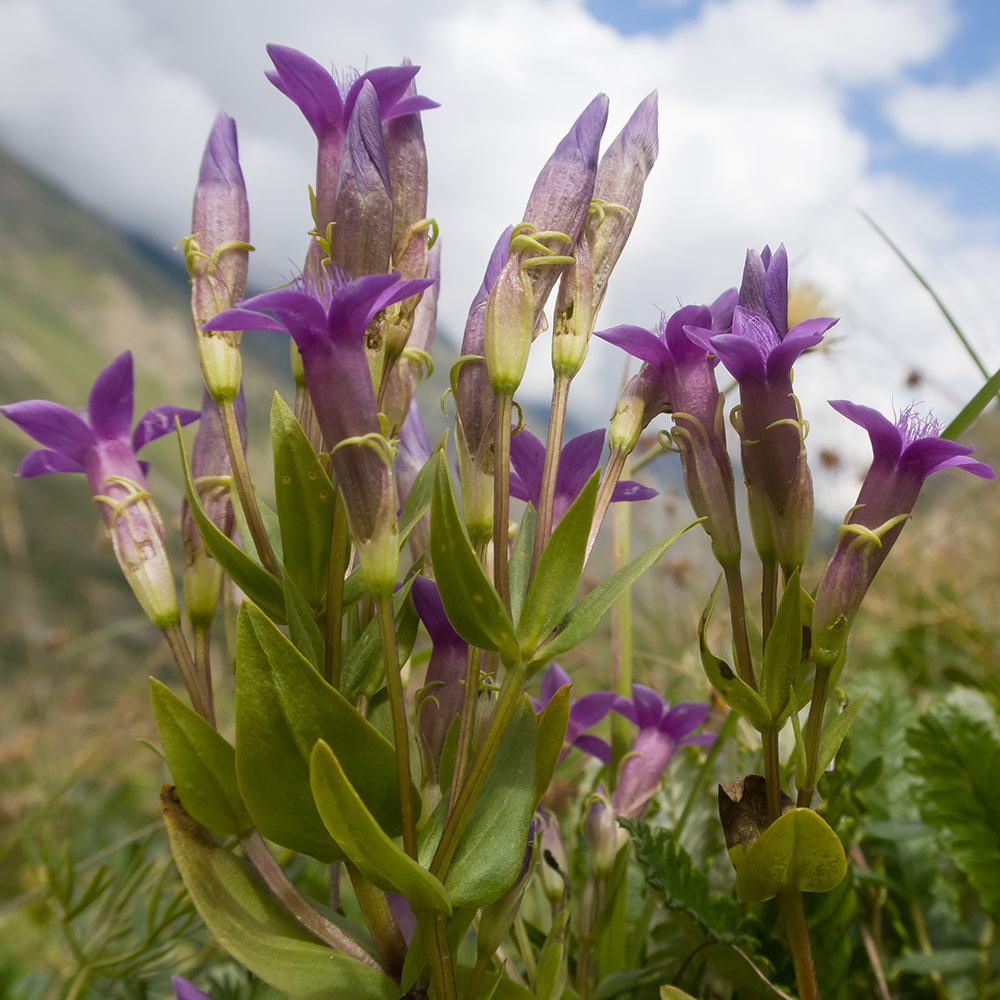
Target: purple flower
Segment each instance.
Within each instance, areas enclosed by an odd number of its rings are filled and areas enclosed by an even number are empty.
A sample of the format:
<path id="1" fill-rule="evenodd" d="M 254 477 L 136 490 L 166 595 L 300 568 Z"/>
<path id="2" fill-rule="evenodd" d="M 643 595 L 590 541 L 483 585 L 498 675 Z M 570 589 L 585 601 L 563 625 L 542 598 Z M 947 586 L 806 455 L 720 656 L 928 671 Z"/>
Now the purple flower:
<path id="1" fill-rule="evenodd" d="M 608 742 L 585 731 L 604 719 L 612 707 L 618 696 L 612 691 L 595 691 L 572 700 L 564 747 L 560 755 L 560 761 L 565 758 L 571 748 L 575 747 L 595 757 L 606 765 L 610 763 L 611 751 Z M 567 673 L 558 664 L 553 663 L 543 678 L 538 699 L 532 698 L 537 713 L 541 712 L 559 689 L 572 683 Z"/>
<path id="2" fill-rule="evenodd" d="M 396 566 L 382 565 L 395 548 L 395 508 L 386 443 L 381 431 L 364 341 L 366 328 L 377 313 L 387 306 L 423 291 L 433 281 L 422 279 L 400 281 L 399 273 L 371 275 L 352 280 L 324 272 L 317 281 L 300 277 L 293 286 L 268 292 L 243 301 L 238 308 L 224 311 L 205 325 L 208 330 L 255 329 L 280 331 L 291 335 L 302 357 L 306 382 L 345 503 L 369 588 L 393 586 Z"/>
<path id="3" fill-rule="evenodd" d="M 669 707 L 656 691 L 642 685 L 632 684 L 633 699 L 618 697 L 612 708 L 637 725 L 639 732 L 631 752 L 622 760 L 615 789 L 611 799 L 615 814 L 633 818 L 641 817 L 650 798 L 656 792 L 670 759 L 679 745 L 710 745 L 715 739 L 714 734 L 688 735 L 705 721 L 709 708 L 707 703 L 682 703 Z"/>
<path id="4" fill-rule="evenodd" d="M 704 341 L 731 323 L 736 294 L 734 289 L 722 295 L 711 307 L 692 305 L 683 307 L 668 318 L 663 314 L 655 332 L 634 326 L 620 326 L 594 334 L 621 347 L 659 373 L 673 416 L 673 441 L 680 453 L 686 489 L 695 513 L 706 518 L 705 529 L 711 538 L 714 555 L 723 566 L 737 563 L 740 555 L 740 540 L 736 513 L 733 471 L 726 447 L 723 419 L 723 398 L 718 388 L 714 369 L 716 363 Z"/>
<path id="5" fill-rule="evenodd" d="M 940 437 L 940 425 L 932 417 L 919 415 L 912 406 L 901 411 L 894 424 L 876 410 L 844 400 L 830 401 L 835 410 L 868 431 L 874 456 L 855 505 L 840 528 L 838 544 L 818 587 L 813 614 L 813 654 L 818 664 L 831 668 L 843 647 L 864 596 L 908 518 L 926 477 L 947 468 L 960 468 L 987 480 L 997 478 L 990 466 L 972 459 L 973 448 Z"/>
<path id="6" fill-rule="evenodd" d="M 198 989 L 191 983 L 179 975 L 171 976 L 171 983 L 176 1000 L 212 1000 L 209 996 Z"/>
<path id="7" fill-rule="evenodd" d="M 175 429 L 175 417 L 184 425 L 198 418 L 200 412 L 162 404 L 143 413 L 133 432 L 133 369 L 131 352 L 124 352 L 99 374 L 91 390 L 85 417 L 59 404 L 38 399 L 0 406 L 0 412 L 45 447 L 30 451 L 20 463 L 17 476 L 28 477 L 55 472 L 85 472 L 111 536 L 115 554 L 146 614 L 161 628 L 171 627 L 179 620 L 175 591 L 164 545 L 162 524 L 148 492 L 145 475 L 149 465 L 135 457 L 143 445 Z"/>
<path id="8" fill-rule="evenodd" d="M 561 450 L 555 488 L 553 510 L 553 525 L 557 524 L 579 494 L 599 465 L 604 441 L 604 430 L 594 430 L 571 439 Z M 510 496 L 538 506 L 540 498 L 546 446 L 530 432 L 523 428 L 511 440 L 511 455 Z M 634 481 L 619 481 L 614 489 L 611 502 L 644 500 L 658 495 L 656 490 Z"/>

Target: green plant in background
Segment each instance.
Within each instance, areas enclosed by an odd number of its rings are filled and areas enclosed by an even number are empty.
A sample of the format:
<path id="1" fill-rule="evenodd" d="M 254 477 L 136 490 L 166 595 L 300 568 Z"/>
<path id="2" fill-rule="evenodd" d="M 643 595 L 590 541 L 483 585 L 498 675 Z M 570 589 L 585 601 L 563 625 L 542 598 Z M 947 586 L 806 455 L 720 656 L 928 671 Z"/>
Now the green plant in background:
<path id="1" fill-rule="evenodd" d="M 583 998 L 720 995 L 841 997 L 927 973 L 937 994 L 991 995 L 1000 852 L 987 782 L 1000 748 L 995 707 L 980 695 L 957 695 L 918 714 L 880 679 L 846 699 L 838 686 L 857 612 L 931 473 L 956 466 L 988 480 L 994 472 L 911 408 L 891 420 L 846 400 L 832 405 L 870 434 L 874 462 L 813 590 L 803 586 L 815 507 L 803 412 L 792 390 L 792 366 L 836 320 L 788 321 L 788 262 L 784 247 L 748 252 L 740 288 L 662 318 L 653 331 L 627 325 L 598 333 L 644 362 L 611 416 L 608 463 L 599 471 L 601 431 L 563 442 L 570 385 L 585 361 L 607 283 L 630 233 L 657 150 L 656 98 L 651 94 L 600 157 L 608 98 L 595 97 L 541 169 L 521 221 L 501 234 L 469 312 L 460 358 L 451 371 L 460 490 L 453 485 L 446 435 L 431 449 L 413 395 L 430 368 L 438 273 L 437 226 L 427 214 L 427 163 L 419 115 L 436 105 L 415 92 L 415 66 L 375 69 L 341 85 L 305 54 L 273 45 L 271 81 L 299 106 L 319 141 L 312 238 L 301 276 L 284 287 L 244 300 L 250 220 L 232 120 L 220 114 L 207 143 L 186 250 L 204 394 L 193 450 L 179 440 L 187 495 L 183 514 L 185 627 L 139 447 L 198 416 L 170 406 L 147 411 L 132 432 L 131 354 L 122 354 L 97 377 L 85 417 L 39 399 L 0 408 L 42 446 L 24 458 L 19 473 L 85 472 L 130 585 L 175 656 L 188 701 L 154 678 L 152 703 L 170 784 L 160 803 L 183 894 L 166 866 L 139 850 L 121 872 L 100 868 L 81 879 L 67 851 L 44 850 L 45 895 L 74 963 L 52 987 L 74 999 L 96 989 L 143 992 L 174 966 L 216 996 L 253 996 L 263 984 L 294 998 Z M 713 734 L 709 703 L 668 704 L 657 690 L 632 682 L 630 589 L 691 524 L 629 559 L 626 514 L 615 513 L 615 569 L 576 599 L 597 533 L 613 502 L 647 500 L 655 491 L 621 478 L 647 424 L 669 412 L 663 448 L 679 453 L 686 491 L 722 574 L 692 635 L 715 700 L 730 709 Z M 275 509 L 261 501 L 246 460 L 240 338 L 246 328 L 289 336 L 297 392 L 292 407 L 275 394 L 271 417 Z M 545 446 L 526 430 L 516 396 L 553 290 L 553 395 Z M 728 415 L 738 434 L 760 598 L 759 615 L 747 603 L 736 485 L 715 369 L 720 360 L 738 382 L 741 402 Z M 572 657 L 615 607 L 613 670 L 582 696 L 556 658 Z M 235 703 L 220 699 L 210 634 L 221 603 L 235 666 Z M 963 931 L 935 861 L 939 845 L 966 883 L 978 915 Z M 193 948 L 194 910 L 247 978 Z M 732 658 L 715 655 L 712 615 L 724 583 L 732 632 Z M 935 950 L 920 893 L 940 896 L 949 947 Z M 949 429 L 967 426 L 992 397 L 991 381 Z M 432 644 L 422 677 L 413 654 L 421 620 Z M 705 789 L 717 779 L 720 826 L 704 810 Z M 173 979 L 182 1000 L 206 995 L 185 979 Z M 611 742 L 590 730 L 611 716 Z M 576 781 L 559 800 L 557 772 Z M 511 497 L 527 504 L 513 525 Z"/>

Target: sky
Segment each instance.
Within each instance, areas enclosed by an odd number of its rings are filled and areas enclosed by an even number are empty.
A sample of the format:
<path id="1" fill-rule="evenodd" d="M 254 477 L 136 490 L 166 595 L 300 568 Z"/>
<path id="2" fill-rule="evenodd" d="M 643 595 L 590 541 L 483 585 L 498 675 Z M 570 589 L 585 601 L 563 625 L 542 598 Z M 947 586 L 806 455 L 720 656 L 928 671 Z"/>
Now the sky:
<path id="1" fill-rule="evenodd" d="M 865 212 L 890 234 L 944 299 L 992 372 L 1000 363 L 1000 182 L 1000 5 L 991 0 L 371 0 L 365 5 L 334 0 L 0 0 L 0 143 L 88 205 L 167 250 L 188 233 L 193 188 L 205 139 L 218 108 L 235 117 L 251 205 L 252 285 L 262 290 L 291 276 L 303 259 L 315 151 L 313 134 L 295 107 L 264 79 L 266 42 L 296 46 L 328 66 L 363 69 L 410 59 L 421 67 L 417 86 L 442 106 L 423 115 L 430 166 L 430 209 L 441 229 L 443 273 L 439 305 L 440 331 L 457 339 L 495 239 L 507 224 L 520 220 L 535 175 L 581 110 L 602 90 L 611 98 L 605 146 L 648 92 L 659 92 L 660 150 L 630 242 L 613 277 L 598 325 L 654 325 L 661 311 L 711 299 L 739 281 L 746 249 L 786 244 L 794 282 L 808 283 L 820 293 L 826 314 L 841 317 L 823 354 L 798 364 L 795 385 L 811 428 L 809 446 L 866 455 L 865 434 L 836 415 L 823 400 L 842 397 L 890 411 L 918 399 L 947 422 L 983 381 L 929 298 L 864 218 Z M 603 426 L 622 380 L 624 355 L 601 343 L 573 387 L 576 412 Z M 550 392 L 546 346 L 540 337 L 522 395 L 541 400 Z"/>

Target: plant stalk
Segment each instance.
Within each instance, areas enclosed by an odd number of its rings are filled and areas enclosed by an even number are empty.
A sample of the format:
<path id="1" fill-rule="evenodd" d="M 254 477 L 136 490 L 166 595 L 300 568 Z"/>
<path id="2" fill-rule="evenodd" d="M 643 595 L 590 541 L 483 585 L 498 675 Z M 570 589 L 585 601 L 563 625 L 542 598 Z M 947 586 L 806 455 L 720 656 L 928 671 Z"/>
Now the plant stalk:
<path id="1" fill-rule="evenodd" d="M 821 1000 L 816 975 L 815 968 L 804 910 L 801 892 L 794 891 L 786 893 L 779 893 L 775 898 L 785 926 L 794 966 L 799 1000 Z"/>
<path id="2" fill-rule="evenodd" d="M 324 665 L 324 676 L 327 682 L 339 690 L 343 647 L 343 631 L 342 627 L 344 586 L 349 536 L 347 513 L 341 490 L 336 487 L 332 520 L 328 575 L 325 634 Z"/>
<path id="3" fill-rule="evenodd" d="M 509 483 L 510 471 L 510 423 L 513 410 L 513 397 L 511 393 L 498 394 L 494 430 L 494 578 L 496 588 L 508 613 L 511 609 L 508 568 Z"/>
<path id="4" fill-rule="evenodd" d="M 548 429 L 541 489 L 534 541 L 531 572 L 532 577 L 553 528 L 554 503 L 567 408 L 568 396 L 572 379 L 564 374 L 556 374 L 554 378 L 552 400 Z"/>

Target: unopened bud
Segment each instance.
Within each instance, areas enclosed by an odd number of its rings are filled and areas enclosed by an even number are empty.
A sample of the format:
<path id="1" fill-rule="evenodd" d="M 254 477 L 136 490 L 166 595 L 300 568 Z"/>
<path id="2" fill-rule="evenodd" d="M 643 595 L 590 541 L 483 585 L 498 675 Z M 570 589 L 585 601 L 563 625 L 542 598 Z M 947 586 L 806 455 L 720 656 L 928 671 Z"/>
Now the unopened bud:
<path id="1" fill-rule="evenodd" d="M 612 807 L 602 787 L 598 786 L 597 792 L 592 796 L 591 804 L 584 823 L 584 830 L 590 855 L 592 872 L 599 878 L 606 878 L 610 875 L 619 851 L 629 842 L 629 834 L 619 826 Z"/>
<path id="2" fill-rule="evenodd" d="M 512 395 L 521 383 L 526 367 L 535 327 L 534 302 L 531 280 L 515 255 L 511 255 L 493 286 L 486 304 L 484 331 L 484 352 L 491 385 L 498 396 Z"/>
<path id="3" fill-rule="evenodd" d="M 586 240 L 580 239 L 575 246 L 573 264 L 563 273 L 555 308 L 555 318 L 552 341 L 552 363 L 555 374 L 568 378 L 575 377 L 585 361 L 595 320 L 593 278 L 590 251 Z"/>

